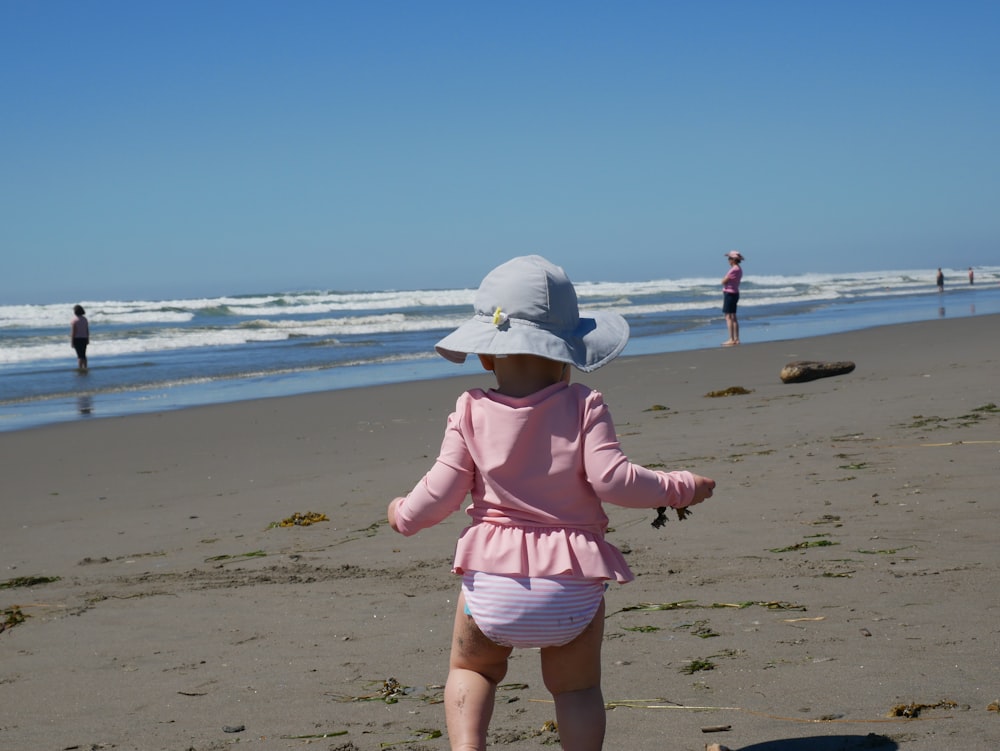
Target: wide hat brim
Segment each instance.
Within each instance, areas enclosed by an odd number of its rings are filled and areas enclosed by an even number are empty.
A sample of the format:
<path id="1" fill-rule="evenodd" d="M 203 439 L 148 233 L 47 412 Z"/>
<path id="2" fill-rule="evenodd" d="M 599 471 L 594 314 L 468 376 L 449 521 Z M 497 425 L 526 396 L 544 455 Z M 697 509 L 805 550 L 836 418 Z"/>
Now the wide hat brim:
<path id="1" fill-rule="evenodd" d="M 552 331 L 529 321 L 512 319 L 499 326 L 495 324 L 492 316 L 478 314 L 436 344 L 435 349 L 442 356 L 455 363 L 463 363 L 469 354 L 500 356 L 519 354 L 530 354 L 573 365 L 583 372 L 591 372 L 608 363 L 622 352 L 629 339 L 629 325 L 622 315 L 608 311 L 588 311 L 587 316 L 581 316 L 577 325 L 571 332 Z"/>

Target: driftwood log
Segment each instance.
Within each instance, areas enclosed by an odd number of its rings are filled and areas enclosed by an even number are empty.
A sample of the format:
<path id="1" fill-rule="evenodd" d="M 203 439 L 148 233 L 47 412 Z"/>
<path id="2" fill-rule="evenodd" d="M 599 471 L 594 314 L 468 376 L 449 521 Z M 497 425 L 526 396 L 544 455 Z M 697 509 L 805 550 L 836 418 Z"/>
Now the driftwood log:
<path id="1" fill-rule="evenodd" d="M 849 361 L 833 362 L 809 361 L 797 361 L 786 364 L 780 372 L 780 377 L 783 383 L 802 383 L 822 378 L 851 373 L 855 367 L 855 363 Z"/>

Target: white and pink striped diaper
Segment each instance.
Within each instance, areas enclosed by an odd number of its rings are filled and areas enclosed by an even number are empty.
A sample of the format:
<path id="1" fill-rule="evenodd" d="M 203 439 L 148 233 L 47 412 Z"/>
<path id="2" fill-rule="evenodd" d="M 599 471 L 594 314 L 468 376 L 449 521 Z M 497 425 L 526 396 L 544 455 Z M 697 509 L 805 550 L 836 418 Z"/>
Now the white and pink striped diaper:
<path id="1" fill-rule="evenodd" d="M 471 615 L 480 629 L 489 639 L 498 644 L 518 648 L 560 646 L 567 644 L 579 635 L 592 620 L 602 600 L 606 583 L 601 580 L 553 577 L 502 576 L 473 571 L 464 573 L 462 586 L 466 604 L 466 612 Z"/>

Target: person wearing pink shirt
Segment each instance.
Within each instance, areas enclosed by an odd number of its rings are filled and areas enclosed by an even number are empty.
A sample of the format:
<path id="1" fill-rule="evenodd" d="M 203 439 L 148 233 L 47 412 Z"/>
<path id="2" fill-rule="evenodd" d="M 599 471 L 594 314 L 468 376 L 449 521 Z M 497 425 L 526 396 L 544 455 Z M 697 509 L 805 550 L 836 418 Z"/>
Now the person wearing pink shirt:
<path id="1" fill-rule="evenodd" d="M 387 513 L 392 529 L 408 536 L 430 527 L 460 509 L 467 496 L 472 498 L 466 512 L 472 520 L 459 537 L 452 571 L 463 578 L 454 623 L 449 674 L 445 689 L 446 720 L 452 751 L 484 750 L 497 686 L 506 674 L 513 648 L 540 648 L 543 681 L 553 697 L 562 748 L 577 751 L 602 749 L 606 722 L 600 681 L 605 589 L 609 581 L 625 583 L 635 578 L 620 551 L 604 539 L 608 524 L 603 502 L 634 508 L 674 507 L 681 510 L 712 496 L 715 481 L 686 471 L 662 472 L 632 464 L 622 452 L 609 410 L 600 392 L 570 381 L 570 365 L 589 373 L 619 356 L 629 337 L 628 323 L 618 314 L 600 310 L 581 318 L 574 287 L 562 269 L 539 256 L 523 256 L 500 265 L 486 276 L 475 295 L 475 316 L 436 344 L 437 353 L 459 364 L 471 353 L 497 378 L 494 390 L 473 389 L 461 394 L 448 420 L 438 460 L 408 495 L 392 500 Z"/>
<path id="2" fill-rule="evenodd" d="M 727 273 L 722 280 L 724 298 L 723 305 L 723 311 L 726 321 L 729 338 L 722 346 L 732 346 L 740 344 L 739 327 L 737 316 L 737 307 L 740 295 L 739 288 L 743 273 L 740 263 L 745 259 L 739 251 L 733 250 L 726 254 L 730 267 Z"/>

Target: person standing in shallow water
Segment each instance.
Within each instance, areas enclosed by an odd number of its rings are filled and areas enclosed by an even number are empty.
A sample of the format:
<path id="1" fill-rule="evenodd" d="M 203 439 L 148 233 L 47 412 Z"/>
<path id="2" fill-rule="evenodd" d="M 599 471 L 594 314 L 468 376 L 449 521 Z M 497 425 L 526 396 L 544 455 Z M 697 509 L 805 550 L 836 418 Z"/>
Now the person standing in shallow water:
<path id="1" fill-rule="evenodd" d="M 739 287 L 742 276 L 742 270 L 740 264 L 745 258 L 738 251 L 733 250 L 725 254 L 731 267 L 722 280 L 724 297 L 723 308 L 729 336 L 728 340 L 723 342 L 723 346 L 733 346 L 740 344 L 739 333 L 739 326 L 737 316 L 737 306 L 739 299 Z"/>
<path id="2" fill-rule="evenodd" d="M 84 371 L 88 369 L 88 362 L 86 353 L 89 342 L 89 323 L 86 317 L 84 308 L 78 304 L 74 306 L 74 316 L 71 323 L 71 343 L 73 348 L 76 352 L 78 359 L 78 367 L 80 371 Z"/>
<path id="3" fill-rule="evenodd" d="M 939 292 L 943 292 L 944 288 L 944 275 L 942 269 L 939 267 L 937 271 L 936 282 Z"/>

